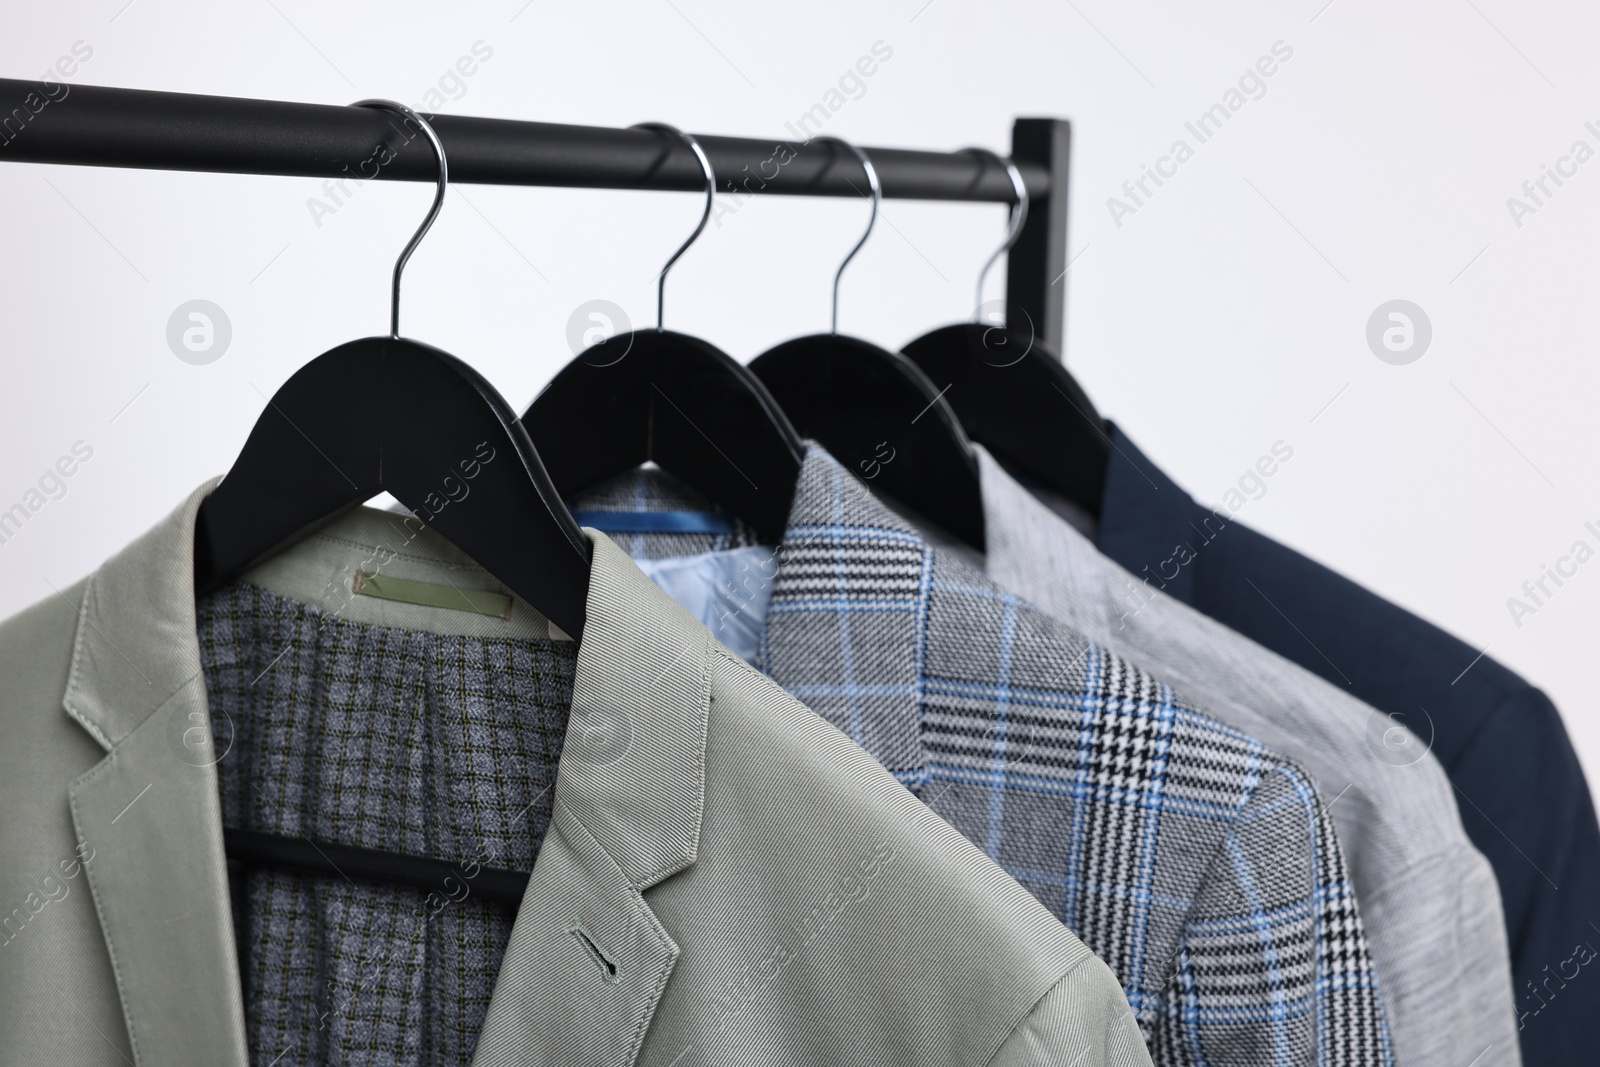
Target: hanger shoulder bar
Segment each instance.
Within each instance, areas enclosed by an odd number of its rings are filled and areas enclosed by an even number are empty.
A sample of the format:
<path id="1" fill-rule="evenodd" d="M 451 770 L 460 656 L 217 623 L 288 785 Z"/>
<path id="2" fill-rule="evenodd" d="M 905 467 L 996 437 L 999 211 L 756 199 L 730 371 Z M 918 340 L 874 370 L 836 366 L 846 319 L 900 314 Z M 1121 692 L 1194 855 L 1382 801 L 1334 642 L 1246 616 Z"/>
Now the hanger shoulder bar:
<path id="1" fill-rule="evenodd" d="M 0 161 L 329 178 L 371 178 L 434 181 L 438 168 L 426 146 L 379 163 L 374 151 L 381 142 L 394 147 L 411 140 L 396 117 L 366 108 L 0 79 Z M 448 115 L 426 115 L 447 149 L 452 183 L 702 191 L 704 175 L 691 150 L 648 131 Z M 719 191 L 859 198 L 860 169 L 826 144 L 800 152 L 803 141 L 700 136 L 717 174 Z M 948 152 L 869 148 L 887 198 L 1008 203 L 1014 194 L 1006 174 L 969 156 Z M 1050 183 L 1044 166 L 1023 164 L 1024 180 L 1043 197 Z"/>
<path id="2" fill-rule="evenodd" d="M 224 828 L 225 856 L 246 866 L 275 866 L 328 876 L 376 881 L 436 893 L 441 900 L 460 900 L 473 895 L 514 907 L 521 903 L 530 873 L 473 864 L 460 864 L 424 857 L 412 856 L 287 836 Z"/>

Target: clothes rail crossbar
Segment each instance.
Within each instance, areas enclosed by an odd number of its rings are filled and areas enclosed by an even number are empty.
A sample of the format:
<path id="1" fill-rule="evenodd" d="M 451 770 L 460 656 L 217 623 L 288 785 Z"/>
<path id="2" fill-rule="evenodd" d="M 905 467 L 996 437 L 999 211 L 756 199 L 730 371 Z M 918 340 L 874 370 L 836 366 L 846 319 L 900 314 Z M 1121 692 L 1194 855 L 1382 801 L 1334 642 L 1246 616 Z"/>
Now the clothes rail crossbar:
<path id="1" fill-rule="evenodd" d="M 416 136 L 390 114 L 366 108 L 0 79 L 0 161 L 311 177 L 434 181 L 435 164 L 426 144 L 414 149 Z M 426 115 L 446 147 L 452 182 L 621 189 L 699 191 L 704 187 L 701 171 L 687 146 L 649 131 L 450 115 Z M 1039 337 L 1059 353 L 1063 342 L 1067 175 L 1071 124 L 1060 119 L 1020 118 L 1014 121 L 1012 151 L 1032 199 L 1024 231 L 1008 256 L 1008 308 L 1025 313 Z M 697 135 L 712 163 L 723 193 L 859 197 L 865 189 L 856 162 L 837 146 L 787 138 L 768 139 Z M 1015 194 L 1005 171 L 975 155 L 964 153 L 867 147 L 880 178 L 884 198 L 1010 203 Z"/>

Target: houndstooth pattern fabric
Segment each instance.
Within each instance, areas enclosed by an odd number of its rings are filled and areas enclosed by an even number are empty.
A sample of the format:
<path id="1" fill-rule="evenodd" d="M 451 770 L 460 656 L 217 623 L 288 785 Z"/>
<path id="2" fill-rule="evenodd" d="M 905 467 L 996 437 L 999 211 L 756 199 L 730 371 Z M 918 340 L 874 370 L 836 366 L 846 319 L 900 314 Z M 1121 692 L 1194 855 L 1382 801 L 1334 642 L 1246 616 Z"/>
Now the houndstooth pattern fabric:
<path id="1" fill-rule="evenodd" d="M 777 570 L 758 664 L 787 690 L 853 738 L 1054 912 L 1118 975 L 1157 1065 L 1317 1065 L 1325 1067 L 1392 1064 L 1388 1032 L 1358 910 L 1333 825 L 1315 786 L 1299 766 L 1183 703 L 1170 689 L 935 550 L 815 447 L 804 464 Z M 672 483 L 656 472 L 655 500 L 669 496 Z"/>
<path id="2" fill-rule="evenodd" d="M 415 632 L 353 622 L 270 591 L 239 582 L 200 600 L 196 615 L 214 736 L 234 739 L 219 768 L 223 825 L 455 861 L 471 876 L 473 862 L 528 871 L 548 824 L 575 664 L 575 646 L 568 642 L 491 639 Z M 513 909 L 474 897 L 465 878 L 434 892 L 264 868 L 248 872 L 235 903 L 251 1060 L 260 1065 L 470 1064 L 515 917 Z"/>

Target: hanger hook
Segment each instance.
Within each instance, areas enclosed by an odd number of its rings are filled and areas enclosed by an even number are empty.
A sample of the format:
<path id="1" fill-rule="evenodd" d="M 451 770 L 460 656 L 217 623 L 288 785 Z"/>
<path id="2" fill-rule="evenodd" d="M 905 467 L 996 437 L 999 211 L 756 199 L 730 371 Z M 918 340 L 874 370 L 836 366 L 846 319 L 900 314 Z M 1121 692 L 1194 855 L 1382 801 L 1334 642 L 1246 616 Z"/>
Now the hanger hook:
<path id="1" fill-rule="evenodd" d="M 664 295 L 666 278 L 670 270 L 677 261 L 699 237 L 703 231 L 712 211 L 715 186 L 715 173 L 707 155 L 695 137 L 669 124 L 656 122 L 638 123 L 629 128 L 668 133 L 676 137 L 689 147 L 700 164 L 706 180 L 704 210 L 696 228 L 662 268 L 658 276 L 658 300 L 657 331 L 664 329 Z"/>
<path id="2" fill-rule="evenodd" d="M 409 259 L 437 218 L 444 201 L 448 180 L 446 156 L 441 142 L 431 125 L 411 108 L 397 101 L 375 98 L 358 101 L 352 106 L 385 109 L 399 114 L 406 120 L 415 123 L 427 138 L 438 162 L 437 190 L 429 212 L 397 259 L 393 273 L 391 303 L 391 337 L 396 340 L 401 339 L 399 323 L 401 282 L 403 271 Z"/>
<path id="3" fill-rule="evenodd" d="M 871 214 L 866 228 L 858 241 L 840 265 L 835 275 L 832 300 L 831 333 L 837 334 L 840 283 L 845 269 L 864 245 L 872 231 L 878 214 L 881 197 L 881 184 L 875 167 L 865 151 L 836 136 L 823 134 L 814 136 L 806 143 L 823 142 L 839 145 L 854 155 L 866 175 L 871 195 Z"/>
<path id="4" fill-rule="evenodd" d="M 1016 198 L 1010 208 L 1008 233 L 1003 244 L 989 257 L 979 274 L 976 293 L 977 297 L 974 314 L 974 322 L 980 322 L 980 313 L 983 303 L 984 282 L 989 271 L 1000 257 L 1011 250 L 1020 236 L 1028 212 L 1030 197 L 1020 171 L 1010 157 L 1001 157 L 990 149 L 979 147 L 961 149 L 961 153 L 976 155 L 1004 167 L 1013 185 Z"/>

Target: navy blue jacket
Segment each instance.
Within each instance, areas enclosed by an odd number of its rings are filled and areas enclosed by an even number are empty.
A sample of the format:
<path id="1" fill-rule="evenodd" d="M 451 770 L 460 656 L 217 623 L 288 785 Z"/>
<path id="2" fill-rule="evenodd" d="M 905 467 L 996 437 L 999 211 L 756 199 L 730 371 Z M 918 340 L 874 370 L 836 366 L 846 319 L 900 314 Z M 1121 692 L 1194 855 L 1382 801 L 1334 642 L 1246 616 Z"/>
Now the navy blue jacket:
<path id="1" fill-rule="evenodd" d="M 1240 633 L 1327 679 L 1408 727 L 1438 757 L 1454 785 L 1465 830 L 1496 872 L 1506 915 L 1524 1062 L 1530 1067 L 1595 1061 L 1600 1008 L 1600 833 L 1588 787 L 1557 710 L 1546 696 L 1507 668 L 1425 621 L 1233 519 L 1226 510 L 1204 508 L 1157 468 L 1116 427 L 1097 537 L 1099 548 L 1124 568 Z M 1412 756 L 1396 746 L 1392 757 L 1399 766 Z"/>

